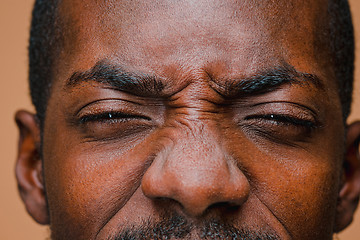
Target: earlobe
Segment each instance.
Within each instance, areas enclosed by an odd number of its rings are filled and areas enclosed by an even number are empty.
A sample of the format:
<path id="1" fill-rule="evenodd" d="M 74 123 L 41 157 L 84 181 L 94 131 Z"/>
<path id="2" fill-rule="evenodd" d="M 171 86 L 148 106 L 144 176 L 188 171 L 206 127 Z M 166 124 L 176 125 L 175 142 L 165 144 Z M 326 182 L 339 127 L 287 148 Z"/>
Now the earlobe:
<path id="1" fill-rule="evenodd" d="M 347 135 L 347 145 L 345 157 L 344 161 L 344 165 L 343 183 L 339 195 L 337 210 L 337 217 L 335 227 L 336 227 L 335 232 L 339 232 L 346 228 L 352 221 L 354 213 L 358 205 L 360 192 L 360 156 L 359 152 L 360 130 L 360 121 L 351 124 L 348 128 Z"/>
<path id="2" fill-rule="evenodd" d="M 34 219 L 36 221 L 41 224 L 49 224 L 49 217 L 47 207 L 44 185 L 42 171 L 42 163 L 40 155 L 40 130 L 35 115 L 25 111 L 18 111 L 15 116 L 15 118 L 20 134 L 18 148 L 18 154 L 15 171 L 20 195 L 25 205 L 28 212 Z"/>

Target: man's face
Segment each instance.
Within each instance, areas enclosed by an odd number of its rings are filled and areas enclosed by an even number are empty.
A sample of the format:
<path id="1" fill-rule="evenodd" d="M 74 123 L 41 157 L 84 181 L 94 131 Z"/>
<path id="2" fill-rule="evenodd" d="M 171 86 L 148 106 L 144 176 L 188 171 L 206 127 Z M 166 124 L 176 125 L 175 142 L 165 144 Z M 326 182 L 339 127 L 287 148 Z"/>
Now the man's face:
<path id="1" fill-rule="evenodd" d="M 327 62 L 326 41 L 317 35 L 326 24 L 326 1 L 159 1 L 62 1 L 59 10 L 62 23 L 67 25 L 63 50 L 56 61 L 55 78 L 47 110 L 43 135 L 43 167 L 52 239 L 120 239 L 132 236 L 142 238 L 177 238 L 242 239 L 330 239 L 336 227 L 337 196 L 341 188 L 344 128 L 342 122 L 342 112 L 332 68 Z"/>

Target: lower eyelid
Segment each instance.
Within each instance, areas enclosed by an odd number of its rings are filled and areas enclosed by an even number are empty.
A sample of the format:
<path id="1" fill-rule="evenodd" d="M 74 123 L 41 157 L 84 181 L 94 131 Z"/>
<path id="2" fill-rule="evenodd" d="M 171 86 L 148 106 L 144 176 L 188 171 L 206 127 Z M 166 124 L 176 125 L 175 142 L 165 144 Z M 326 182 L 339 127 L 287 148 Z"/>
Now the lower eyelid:
<path id="1" fill-rule="evenodd" d="M 278 122 L 274 122 L 270 123 L 269 120 L 252 120 L 254 121 L 244 122 L 239 125 L 243 132 L 247 134 L 251 139 L 256 139 L 258 136 L 261 139 L 266 139 L 272 142 L 282 144 L 294 146 L 298 144 L 295 143 L 304 142 L 309 142 L 314 133 L 315 128 L 294 125 L 290 124 L 283 124 Z"/>

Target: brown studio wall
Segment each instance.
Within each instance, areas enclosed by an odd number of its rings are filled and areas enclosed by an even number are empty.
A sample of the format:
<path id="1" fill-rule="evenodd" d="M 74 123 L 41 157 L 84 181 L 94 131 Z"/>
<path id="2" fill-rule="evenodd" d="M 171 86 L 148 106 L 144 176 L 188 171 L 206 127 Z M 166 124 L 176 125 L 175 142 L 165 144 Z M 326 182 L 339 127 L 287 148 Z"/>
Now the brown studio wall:
<path id="1" fill-rule="evenodd" d="M 0 120 L 1 132 L 1 149 L 2 157 L 0 163 L 0 187 L 1 191 L 0 204 L 0 239 L 5 240 L 19 240 L 23 239 L 34 240 L 44 239 L 48 238 L 49 231 L 46 227 L 38 225 L 28 216 L 22 203 L 18 195 L 14 175 L 14 164 L 16 156 L 17 132 L 13 119 L 14 111 L 21 108 L 33 110 L 28 96 L 27 75 L 27 43 L 31 9 L 33 2 L 32 0 L 0 0 L 0 23 L 1 27 L 0 40 L 0 53 L 1 85 L 0 90 L 1 116 Z M 355 101 L 352 114 L 349 120 L 360 119 L 360 60 L 356 65 L 356 80 Z M 340 239 L 344 240 L 356 240 L 360 239 L 360 210 L 356 215 L 355 220 L 351 227 L 339 235 Z M 360 1 L 356 0 L 350 0 L 354 17 L 357 41 L 360 47 Z M 357 54 L 360 59 L 360 52 L 358 48 Z"/>

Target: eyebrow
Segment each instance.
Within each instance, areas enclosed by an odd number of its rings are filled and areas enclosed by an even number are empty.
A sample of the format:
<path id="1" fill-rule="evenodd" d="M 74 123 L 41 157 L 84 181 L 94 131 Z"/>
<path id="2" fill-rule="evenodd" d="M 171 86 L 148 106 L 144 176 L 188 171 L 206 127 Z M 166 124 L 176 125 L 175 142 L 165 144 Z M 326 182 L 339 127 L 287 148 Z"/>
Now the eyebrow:
<path id="1" fill-rule="evenodd" d="M 66 83 L 65 88 L 72 88 L 83 83 L 92 82 L 96 82 L 117 90 L 132 93 L 141 96 L 158 96 L 163 91 L 164 87 L 164 81 L 155 76 L 150 75 L 146 74 L 126 71 L 120 66 L 112 64 L 104 60 L 98 62 L 95 66 L 88 70 L 83 72 L 74 72 L 71 76 Z"/>
<path id="2" fill-rule="evenodd" d="M 234 79 L 225 79 L 221 81 L 208 74 L 213 89 L 225 98 L 232 98 L 243 97 L 262 94 L 276 90 L 282 86 L 287 84 L 306 85 L 312 85 L 319 89 L 325 89 L 323 82 L 315 75 L 298 71 L 292 66 L 284 62 L 281 66 L 255 74 L 249 77 Z M 165 80 L 156 76 L 142 73 L 129 72 L 120 66 L 112 64 L 105 60 L 102 60 L 89 70 L 81 72 L 74 72 L 66 83 L 65 88 L 71 88 L 83 83 L 92 82 L 96 82 L 117 90 L 144 97 L 157 97 L 166 95 L 164 91 L 166 84 Z"/>
<path id="3" fill-rule="evenodd" d="M 262 94 L 274 91 L 283 86 L 288 84 L 293 85 L 305 86 L 311 85 L 320 90 L 324 90 L 325 88 L 324 84 L 319 77 L 314 74 L 306 73 L 298 71 L 292 66 L 284 62 L 282 65 L 272 69 L 263 71 L 252 76 L 239 79 L 234 79 L 225 81 L 225 83 L 219 83 L 219 80 L 216 80 L 209 76 L 212 80 L 214 86 L 213 88 L 221 95 L 226 98 L 232 98 L 243 97 Z"/>

